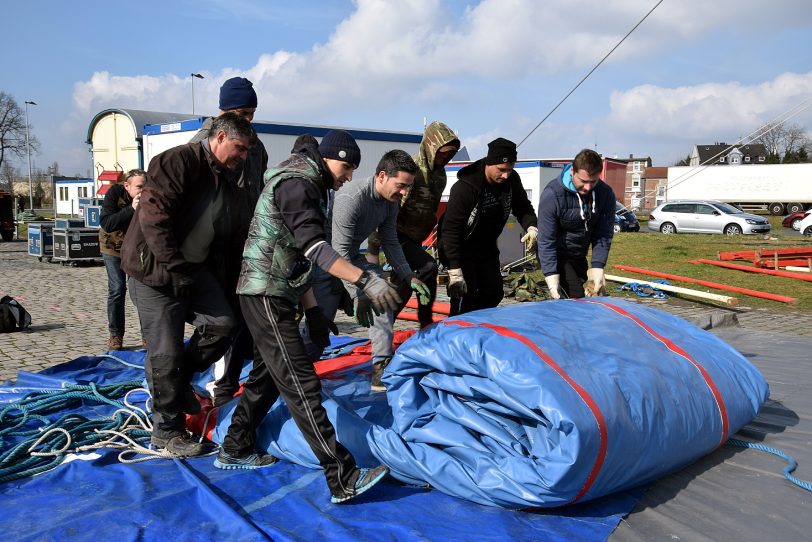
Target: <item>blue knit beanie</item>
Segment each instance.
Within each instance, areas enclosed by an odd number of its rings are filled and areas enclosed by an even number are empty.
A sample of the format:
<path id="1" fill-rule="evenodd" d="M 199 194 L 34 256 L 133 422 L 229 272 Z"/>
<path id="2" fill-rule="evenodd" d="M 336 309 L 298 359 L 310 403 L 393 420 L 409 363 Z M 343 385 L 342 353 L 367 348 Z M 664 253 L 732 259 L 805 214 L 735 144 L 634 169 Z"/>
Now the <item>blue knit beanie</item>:
<path id="1" fill-rule="evenodd" d="M 322 158 L 334 159 L 346 162 L 351 164 L 357 168 L 359 166 L 361 158 L 361 151 L 354 138 L 348 132 L 341 130 L 330 130 L 323 138 L 318 148 Z"/>
<path id="2" fill-rule="evenodd" d="M 257 95 L 253 88 L 253 84 L 248 79 L 240 77 L 234 77 L 224 82 L 220 89 L 219 104 L 219 109 L 225 111 L 243 108 L 257 108 Z"/>

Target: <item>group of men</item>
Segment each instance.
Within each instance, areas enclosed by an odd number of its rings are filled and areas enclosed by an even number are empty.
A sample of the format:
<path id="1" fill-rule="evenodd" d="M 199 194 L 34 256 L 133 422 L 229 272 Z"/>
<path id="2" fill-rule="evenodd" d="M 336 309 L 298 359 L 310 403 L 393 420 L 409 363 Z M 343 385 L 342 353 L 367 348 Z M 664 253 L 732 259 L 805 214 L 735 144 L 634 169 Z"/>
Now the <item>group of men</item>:
<path id="1" fill-rule="evenodd" d="M 233 399 L 244 359 L 254 360 L 214 465 L 226 469 L 253 469 L 272 465 L 277 459 L 255 449 L 257 427 L 280 395 L 322 467 L 334 503 L 342 503 L 368 490 L 388 473 L 384 465 L 361 469 L 340 442 L 321 402 L 321 385 L 313 365 L 337 330 L 332 320 L 341 306 L 371 331 L 376 385 L 391 355 L 394 317 L 415 292 L 420 326 L 432 324 L 431 306 L 436 295 L 438 264 L 421 246 L 437 224 L 437 210 L 447 182 L 445 167 L 461 147 L 459 139 L 443 122 L 433 122 L 427 127 L 416 158 L 399 149 L 383 154 L 371 179 L 351 181 L 361 161 L 361 150 L 350 133 L 332 129 L 319 141 L 308 135 L 298 137 L 287 160 L 268 168 L 268 155 L 250 123 L 257 108 L 257 95 L 247 78 L 231 78 L 220 88 L 220 115 L 208 120 L 193 142 L 163 152 L 151 161 L 147 174 L 136 169 L 106 197 L 102 219 L 111 296 L 108 305 L 111 346 L 119 346 L 123 331 L 123 274 L 138 312 L 147 352 L 145 369 L 152 400 L 152 444 L 180 456 L 201 455 L 205 449 L 185 430 L 185 415 L 201 409 L 191 386 L 192 376 L 225 355 L 225 374 L 216 382 L 215 407 Z M 489 144 L 487 157 L 462 168 L 450 194 L 447 210 L 438 230 L 440 260 L 448 269 L 453 315 L 498 305 L 503 295 L 496 240 L 512 212 L 527 233 L 521 240 L 537 246 L 552 297 L 583 296 L 583 283 L 588 277 L 599 285 L 611 241 L 614 198 L 609 187 L 599 182 L 600 157 L 586 149 L 543 192 L 538 220 L 514 168 L 517 158 L 516 144 L 500 137 Z M 392 272 L 387 278 L 377 253 L 382 248 Z M 184 343 L 184 323 L 195 326 L 191 339 Z M 594 246 L 591 269 L 585 262 L 588 246 Z M 371 250 L 362 255 L 361 245 L 369 237 Z"/>

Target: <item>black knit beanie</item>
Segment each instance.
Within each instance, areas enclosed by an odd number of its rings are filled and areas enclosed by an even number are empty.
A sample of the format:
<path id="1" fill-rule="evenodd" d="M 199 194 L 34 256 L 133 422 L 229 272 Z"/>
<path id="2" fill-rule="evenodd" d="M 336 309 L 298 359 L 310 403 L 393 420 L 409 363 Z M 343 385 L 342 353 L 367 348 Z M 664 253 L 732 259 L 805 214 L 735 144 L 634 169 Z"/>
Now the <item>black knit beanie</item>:
<path id="1" fill-rule="evenodd" d="M 348 132 L 341 130 L 330 130 L 323 138 L 319 146 L 319 152 L 323 158 L 333 159 L 343 161 L 351 164 L 357 168 L 360 165 L 361 155 L 360 149 L 355 140 Z"/>
<path id="2" fill-rule="evenodd" d="M 492 165 L 506 163 L 515 163 L 517 159 L 517 148 L 515 143 L 504 138 L 499 137 L 488 144 L 488 152 L 486 160 L 486 165 Z"/>

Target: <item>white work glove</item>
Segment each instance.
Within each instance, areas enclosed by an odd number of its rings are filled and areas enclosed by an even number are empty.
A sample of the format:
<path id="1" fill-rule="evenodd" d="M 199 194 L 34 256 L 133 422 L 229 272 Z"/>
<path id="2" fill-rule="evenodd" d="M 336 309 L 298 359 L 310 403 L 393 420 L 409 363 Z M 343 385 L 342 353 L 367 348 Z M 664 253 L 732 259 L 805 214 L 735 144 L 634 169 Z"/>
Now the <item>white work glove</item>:
<path id="1" fill-rule="evenodd" d="M 606 285 L 605 276 L 605 272 L 603 268 L 589 268 L 587 272 L 588 281 L 592 281 L 592 285 L 585 288 L 585 292 L 587 296 L 599 296 L 606 295 L 605 287 Z"/>
<path id="2" fill-rule="evenodd" d="M 560 290 L 560 274 L 553 274 L 551 275 L 545 276 L 545 281 L 549 290 L 550 297 L 555 300 L 561 299 Z"/>
<path id="3" fill-rule="evenodd" d="M 520 241 L 525 244 L 526 251 L 532 253 L 536 253 L 537 249 L 537 245 L 538 229 L 534 226 L 529 226 L 524 236 L 521 237 Z"/>
<path id="4" fill-rule="evenodd" d="M 459 267 L 455 269 L 449 269 L 448 273 L 449 275 L 449 282 L 447 286 L 447 293 L 450 298 L 462 298 L 467 292 L 467 286 L 461 269 Z"/>

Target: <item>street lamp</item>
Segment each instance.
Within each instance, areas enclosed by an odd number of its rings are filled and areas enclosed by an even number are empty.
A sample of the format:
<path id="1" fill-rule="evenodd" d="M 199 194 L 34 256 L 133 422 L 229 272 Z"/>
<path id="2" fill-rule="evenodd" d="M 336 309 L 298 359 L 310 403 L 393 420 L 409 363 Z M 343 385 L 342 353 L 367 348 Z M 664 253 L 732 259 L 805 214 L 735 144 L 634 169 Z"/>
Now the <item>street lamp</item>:
<path id="1" fill-rule="evenodd" d="M 203 77 L 200 73 L 191 73 L 190 75 L 191 79 L 192 99 L 192 113 L 194 116 L 195 110 L 194 87 L 194 79 L 196 78 L 200 79 L 204 79 L 204 75 Z"/>
<path id="2" fill-rule="evenodd" d="M 29 192 L 29 209 L 33 214 L 33 195 L 32 172 L 30 149 L 29 121 L 28 114 L 28 105 L 38 105 L 33 101 L 25 101 L 26 125 L 26 144 L 28 160 L 28 170 Z"/>

